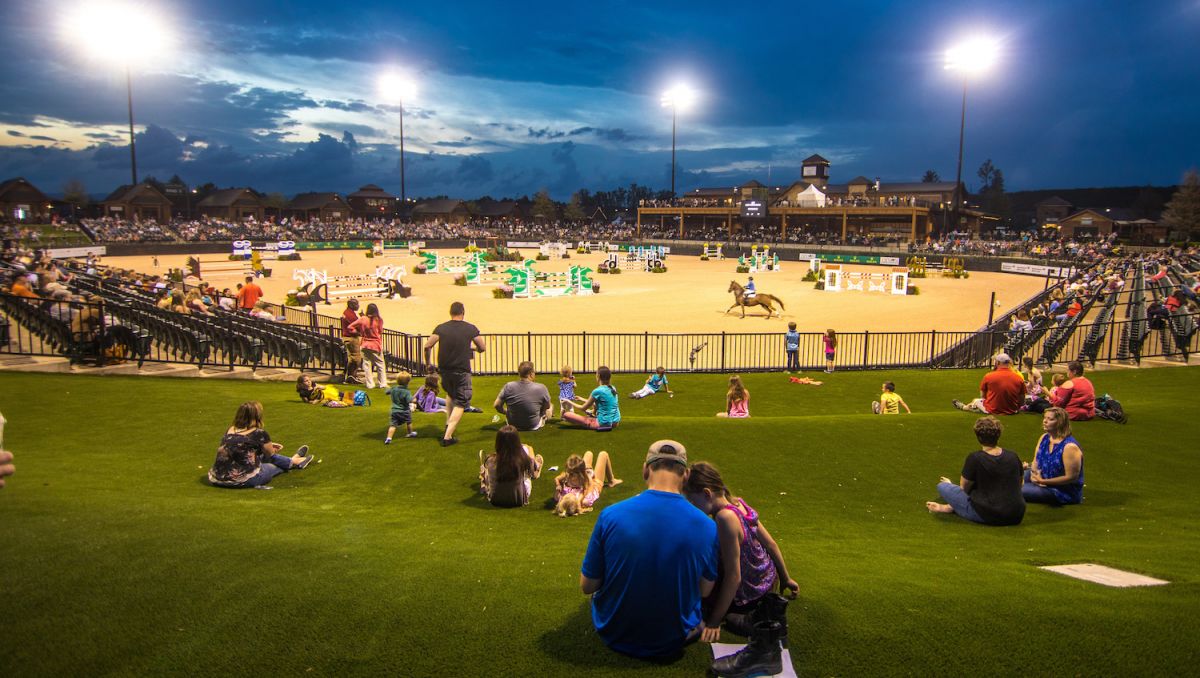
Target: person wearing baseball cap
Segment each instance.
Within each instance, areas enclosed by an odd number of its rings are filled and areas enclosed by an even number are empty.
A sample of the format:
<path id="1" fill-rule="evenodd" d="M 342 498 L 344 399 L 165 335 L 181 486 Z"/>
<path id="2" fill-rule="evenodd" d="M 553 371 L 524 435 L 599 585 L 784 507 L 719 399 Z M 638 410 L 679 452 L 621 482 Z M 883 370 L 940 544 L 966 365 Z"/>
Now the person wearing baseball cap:
<path id="1" fill-rule="evenodd" d="M 647 490 L 602 511 L 595 525 L 582 565 L 580 582 L 583 593 L 592 596 L 592 617 L 597 633 L 612 650 L 638 657 L 669 657 L 680 654 L 685 645 L 696 640 L 704 629 L 700 600 L 712 592 L 717 578 L 718 546 L 715 522 L 685 499 L 682 490 L 688 474 L 687 450 L 680 442 L 660 439 L 649 446 L 642 471 Z"/>
<path id="2" fill-rule="evenodd" d="M 995 369 L 984 376 L 980 384 L 980 397 L 965 404 L 958 400 L 952 400 L 952 404 L 958 409 L 981 414 L 1006 415 L 1017 414 L 1024 403 L 1026 385 L 1022 376 L 1012 368 L 1012 359 L 1008 354 L 1001 352 L 994 357 Z"/>

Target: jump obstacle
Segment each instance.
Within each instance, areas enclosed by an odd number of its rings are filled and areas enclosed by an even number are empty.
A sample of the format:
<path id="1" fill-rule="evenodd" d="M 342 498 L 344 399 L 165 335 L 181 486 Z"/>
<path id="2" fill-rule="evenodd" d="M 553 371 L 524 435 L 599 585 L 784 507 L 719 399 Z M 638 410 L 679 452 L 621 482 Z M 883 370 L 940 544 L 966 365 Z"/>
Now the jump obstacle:
<path id="1" fill-rule="evenodd" d="M 656 268 L 664 268 L 665 260 L 670 251 L 668 247 L 658 246 L 651 246 L 645 247 L 639 246 L 631 247 L 624 253 L 610 251 L 606 260 L 602 262 L 599 267 L 610 270 L 641 270 L 649 272 Z"/>
<path id="2" fill-rule="evenodd" d="M 843 270 L 841 264 L 824 264 L 820 270 L 825 282 L 824 290 L 828 292 L 840 292 L 844 283 L 847 290 L 889 292 L 894 295 L 907 295 L 908 267 L 893 267 L 889 273 L 870 273 L 852 272 Z"/>
<path id="3" fill-rule="evenodd" d="M 369 297 L 392 298 L 404 295 L 403 277 L 408 273 L 403 266 L 382 265 L 376 268 L 374 274 L 329 276 L 325 270 L 309 269 L 297 269 L 293 274 L 293 279 L 301 283 L 300 292 L 308 295 L 315 301 L 322 301 L 328 305 L 333 301 L 353 297 Z"/>
<path id="4" fill-rule="evenodd" d="M 424 258 L 424 262 L 427 274 L 444 273 L 467 273 L 468 265 L 472 262 L 478 265 L 486 262 L 486 254 L 481 251 L 474 251 L 466 255 L 442 255 L 435 252 L 422 251 L 419 255 Z"/>
<path id="5" fill-rule="evenodd" d="M 943 277 L 962 277 L 964 272 L 964 264 L 962 258 L 952 257 L 944 258 L 942 262 L 927 262 L 926 257 L 911 256 L 907 259 L 906 263 L 910 276 L 920 278 L 926 277 L 928 270 L 941 271 Z"/>
<path id="6" fill-rule="evenodd" d="M 711 247 L 708 242 L 704 243 L 701 255 L 702 257 L 713 258 L 720 260 L 726 259 L 725 258 L 722 252 L 722 247 L 721 243 Z"/>
<path id="7" fill-rule="evenodd" d="M 198 257 L 189 257 L 187 261 L 187 275 L 202 280 L 208 280 L 226 277 L 239 277 L 254 276 L 257 271 L 262 271 L 262 263 L 258 263 L 256 268 L 255 263 L 248 259 L 231 260 L 227 259 L 203 261 Z"/>
<path id="8" fill-rule="evenodd" d="M 548 257 L 552 259 L 560 259 L 566 257 L 569 244 L 561 242 L 548 242 L 539 245 L 539 251 L 540 255 Z"/>
<path id="9" fill-rule="evenodd" d="M 503 272 L 510 277 L 503 283 L 512 288 L 512 299 L 534 299 L 540 296 L 562 296 L 570 294 L 582 295 L 595 293 L 592 281 L 592 269 L 576 264 L 564 272 L 534 271 L 534 259 L 527 259 Z"/>
<path id="10" fill-rule="evenodd" d="M 750 273 L 781 271 L 781 260 L 777 253 L 771 254 L 769 247 L 764 247 L 760 252 L 757 248 L 757 245 L 752 245 L 750 256 L 742 255 L 738 257 L 738 266 L 748 268 Z"/>

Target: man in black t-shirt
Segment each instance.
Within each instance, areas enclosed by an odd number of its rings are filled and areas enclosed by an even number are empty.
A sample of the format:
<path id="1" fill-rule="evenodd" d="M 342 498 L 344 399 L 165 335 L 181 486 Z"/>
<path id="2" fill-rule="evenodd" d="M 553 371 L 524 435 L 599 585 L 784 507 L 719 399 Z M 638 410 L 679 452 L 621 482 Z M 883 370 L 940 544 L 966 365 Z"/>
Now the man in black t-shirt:
<path id="1" fill-rule="evenodd" d="M 431 364 L 431 352 L 434 346 L 440 344 L 437 365 L 447 396 L 447 423 L 441 446 L 448 446 L 459 442 L 453 435 L 464 411 L 480 411 L 471 407 L 472 389 L 470 367 L 472 350 L 482 353 L 485 349 L 484 341 L 477 327 L 464 321 L 465 309 L 463 303 L 455 301 L 450 307 L 451 320 L 438 325 L 432 332 L 424 346 L 425 364 Z"/>

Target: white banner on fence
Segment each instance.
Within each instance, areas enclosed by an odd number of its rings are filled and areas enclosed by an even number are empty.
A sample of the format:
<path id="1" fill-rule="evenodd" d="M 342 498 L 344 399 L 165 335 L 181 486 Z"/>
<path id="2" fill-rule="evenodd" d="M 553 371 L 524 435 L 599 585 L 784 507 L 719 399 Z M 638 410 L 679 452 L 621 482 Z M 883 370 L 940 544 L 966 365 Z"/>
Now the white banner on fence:
<path id="1" fill-rule="evenodd" d="M 1015 263 L 1011 262 L 1002 262 L 1001 267 L 1002 272 L 1014 273 L 1030 275 L 1058 277 L 1066 277 L 1074 274 L 1074 269 L 1040 265 Z"/>
<path id="2" fill-rule="evenodd" d="M 798 253 L 798 261 L 810 261 L 815 260 L 819 258 L 817 254 L 811 253 Z"/>
<path id="3" fill-rule="evenodd" d="M 507 241 L 506 244 L 508 248 L 539 248 L 541 244 L 540 242 L 512 241 Z"/>
<path id="4" fill-rule="evenodd" d="M 106 252 L 106 246 L 85 246 L 83 247 L 59 248 L 48 249 L 47 251 L 52 258 L 64 258 L 85 257 L 89 255 L 105 256 Z"/>
<path id="5" fill-rule="evenodd" d="M 899 266 L 901 263 L 899 257 L 889 257 L 881 256 L 879 259 L 879 264 L 884 265 Z"/>

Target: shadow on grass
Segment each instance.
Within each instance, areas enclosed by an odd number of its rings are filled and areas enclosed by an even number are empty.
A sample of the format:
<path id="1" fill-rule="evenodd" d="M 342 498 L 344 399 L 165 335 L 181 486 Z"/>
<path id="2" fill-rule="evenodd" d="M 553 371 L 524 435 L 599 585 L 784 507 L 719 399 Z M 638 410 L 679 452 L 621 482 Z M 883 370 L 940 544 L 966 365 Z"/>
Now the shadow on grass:
<path id="1" fill-rule="evenodd" d="M 640 659 L 624 655 L 607 648 L 596 633 L 591 619 L 590 602 L 585 599 L 561 625 L 542 634 L 538 639 L 538 646 L 544 653 L 553 659 L 577 666 L 583 669 L 610 668 L 632 670 L 642 669 L 653 671 L 659 667 L 673 665 L 690 653 L 709 651 L 703 645 L 698 643 L 675 655 L 652 659 Z"/>

